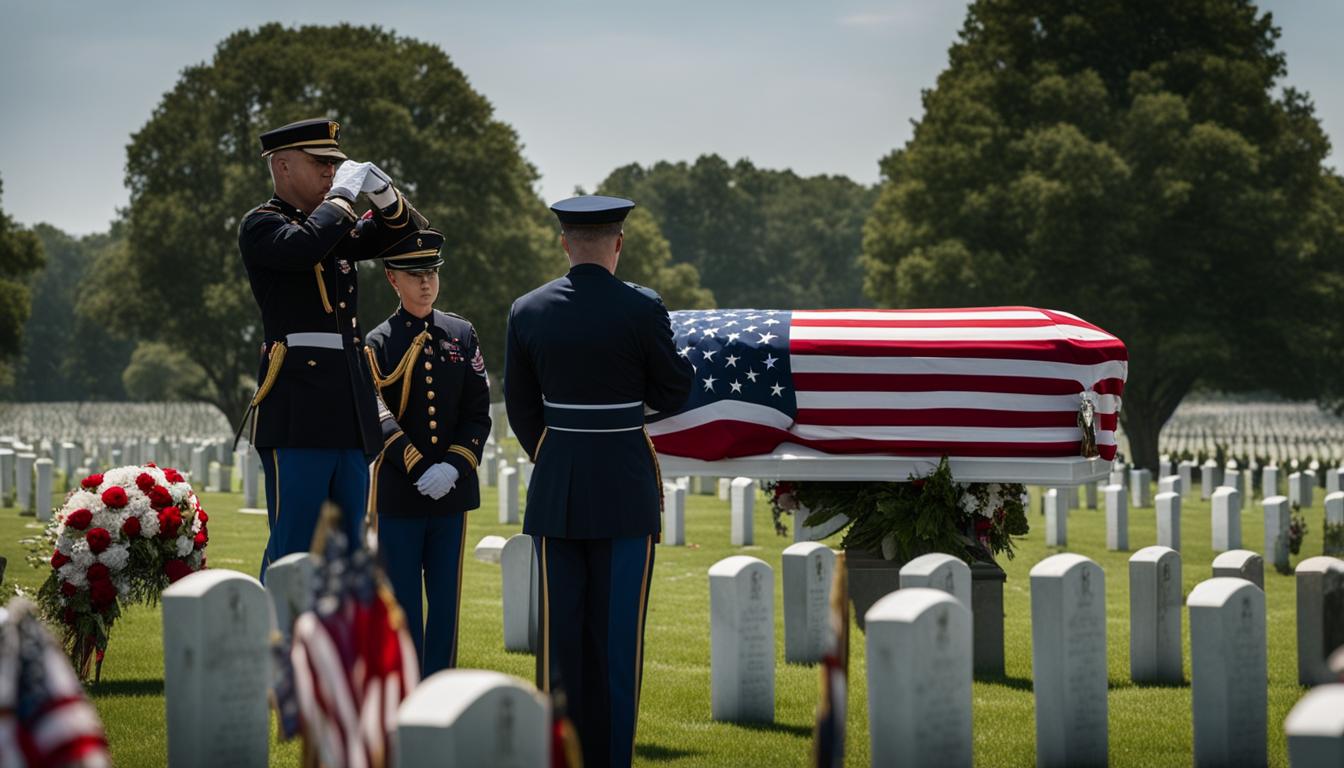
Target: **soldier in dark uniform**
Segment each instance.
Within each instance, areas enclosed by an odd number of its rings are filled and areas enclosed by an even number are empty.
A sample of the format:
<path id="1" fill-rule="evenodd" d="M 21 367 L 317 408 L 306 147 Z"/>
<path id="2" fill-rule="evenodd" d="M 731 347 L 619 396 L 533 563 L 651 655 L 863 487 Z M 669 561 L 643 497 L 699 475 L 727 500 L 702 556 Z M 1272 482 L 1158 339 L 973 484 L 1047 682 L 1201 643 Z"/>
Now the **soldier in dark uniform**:
<path id="1" fill-rule="evenodd" d="M 357 316 L 357 261 L 382 257 L 399 241 L 425 224 L 383 173 L 372 164 L 349 162 L 338 145 L 339 124 L 320 118 L 290 124 L 263 134 L 260 141 L 274 181 L 275 196 L 244 216 L 239 228 L 239 248 L 260 311 L 264 337 L 258 371 L 259 385 L 249 410 L 253 412 L 252 444 L 260 451 L 265 477 L 270 534 L 261 571 L 281 556 L 309 549 L 321 505 L 330 498 L 343 510 L 347 535 L 360 542 L 368 488 L 368 460 L 386 447 L 400 451 L 409 442 L 375 396 Z M 411 471 L 431 492 L 446 491 L 447 466 L 432 469 L 426 462 Z M 364 218 L 357 217 L 353 205 L 362 192 L 374 207 Z"/>
<path id="2" fill-rule="evenodd" d="M 375 514 L 380 559 L 405 614 L 422 669 L 422 680 L 437 671 L 456 666 L 457 632 L 467 511 L 480 507 L 477 467 L 491 426 L 489 384 L 475 329 L 463 317 L 433 309 L 438 294 L 443 236 L 434 230 L 421 230 L 384 258 L 386 275 L 402 302 L 397 312 L 366 335 L 366 351 L 376 386 L 410 442 L 400 450 L 384 450 L 375 462 L 372 510 Z M 438 499 L 425 496 L 414 486 L 410 469 L 421 462 L 449 464 L 452 489 Z M 428 600 L 428 616 L 422 621 L 422 599 Z"/>
<path id="3" fill-rule="evenodd" d="M 528 488 L 524 532 L 532 536 L 541 575 L 542 642 L 538 660 L 538 686 L 548 691 L 554 678 L 564 688 L 587 766 L 628 765 L 632 761 L 642 667 L 643 631 L 663 494 L 656 455 L 644 426 L 645 407 L 671 412 L 685 403 L 692 380 L 692 367 L 674 348 L 668 312 L 655 291 L 618 280 L 614 275 L 623 242 L 622 223 L 634 203 L 617 198 L 584 195 L 552 206 L 563 228 L 562 242 L 572 266 L 568 274 L 516 299 L 509 315 L 504 396 L 511 426 L 536 465 Z"/>

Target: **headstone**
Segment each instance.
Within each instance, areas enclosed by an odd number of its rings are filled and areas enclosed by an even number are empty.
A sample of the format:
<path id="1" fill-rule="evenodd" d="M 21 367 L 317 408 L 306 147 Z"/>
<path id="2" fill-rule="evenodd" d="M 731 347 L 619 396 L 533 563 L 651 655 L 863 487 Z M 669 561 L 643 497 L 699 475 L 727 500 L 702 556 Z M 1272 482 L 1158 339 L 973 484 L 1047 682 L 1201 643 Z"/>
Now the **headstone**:
<path id="1" fill-rule="evenodd" d="M 1296 598 L 1298 675 L 1300 684 L 1310 686 L 1331 682 L 1335 679 L 1326 662 L 1332 652 L 1344 643 L 1344 560 L 1325 556 L 1317 556 L 1301 561 L 1296 568 Z"/>
<path id="2" fill-rule="evenodd" d="M 1030 570 L 1031 632 L 1035 707 L 1037 766 L 1043 768 L 1057 766 L 1106 765 L 1108 755 L 1106 621 L 1104 571 L 1094 562 L 1078 554 L 1066 553 L 1045 558 Z"/>
<path id="3" fill-rule="evenodd" d="M 1211 498 L 1214 490 L 1221 485 L 1221 469 L 1216 461 L 1212 459 L 1208 459 L 1201 467 L 1201 499 L 1204 500 Z"/>
<path id="4" fill-rule="evenodd" d="M 1280 472 L 1279 468 L 1276 464 L 1270 463 L 1261 469 L 1261 494 L 1265 498 L 1279 495 L 1280 491 Z"/>
<path id="5" fill-rule="evenodd" d="M 1241 495 L 1236 489 L 1223 486 L 1216 489 L 1212 496 L 1212 548 L 1215 553 L 1241 548 Z"/>
<path id="6" fill-rule="evenodd" d="M 1181 497 L 1179 493 L 1171 492 L 1160 493 L 1155 497 L 1157 544 L 1166 547 L 1179 551 L 1181 542 Z"/>
<path id="7" fill-rule="evenodd" d="M 970 567 L 960 558 L 944 553 L 929 553 L 915 558 L 906 563 L 899 571 L 900 589 L 915 588 L 937 589 L 949 593 L 965 606 L 969 612 L 972 608 L 972 573 Z"/>
<path id="8" fill-rule="evenodd" d="M 1287 739 L 1289 763 L 1293 768 L 1311 768 L 1315 766 L 1344 766 L 1344 682 L 1317 686 L 1306 693 L 1293 707 L 1283 723 Z"/>
<path id="9" fill-rule="evenodd" d="M 1111 471 L 1109 477 L 1109 485 L 1119 485 L 1124 487 L 1127 481 L 1127 472 L 1122 468 L 1116 468 Z"/>
<path id="10" fill-rule="evenodd" d="M 33 490 L 36 455 L 32 453 L 17 453 L 15 458 L 16 474 L 16 492 L 17 500 L 16 505 L 21 511 L 30 513 L 34 511 L 32 504 L 33 500 Z"/>
<path id="11" fill-rule="evenodd" d="M 53 461 L 47 457 L 34 461 L 36 481 L 35 488 L 35 512 L 38 521 L 44 522 L 51 519 L 53 508 Z"/>
<path id="12" fill-rule="evenodd" d="M 685 519 L 687 490 L 677 485 L 663 483 L 663 512 L 662 535 L 661 543 L 665 545 L 680 546 L 685 546 Z"/>
<path id="13" fill-rule="evenodd" d="M 1158 473 L 1158 477 L 1165 477 L 1173 474 L 1173 462 L 1168 458 L 1159 458 Z"/>
<path id="14" fill-rule="evenodd" d="M 256 508 L 259 502 L 260 472 L 260 459 L 257 449 L 249 445 L 244 448 L 242 466 L 243 506 L 249 508 Z"/>
<path id="15" fill-rule="evenodd" d="M 14 504 L 11 499 L 15 494 L 15 454 L 13 450 L 8 448 L 0 448 L 0 506 L 10 506 Z"/>
<path id="16" fill-rule="evenodd" d="M 731 482 L 730 478 L 719 478 L 717 484 L 717 495 L 720 501 L 729 501 Z"/>
<path id="17" fill-rule="evenodd" d="M 191 449 L 190 458 L 190 482 L 196 486 L 203 486 L 208 485 L 208 466 L 206 462 L 205 452 L 205 448 L 200 445 Z"/>
<path id="18" fill-rule="evenodd" d="M 210 462 L 208 466 L 207 475 L 206 490 L 213 492 L 223 492 L 224 490 L 222 483 L 221 470 L 221 465 L 216 462 Z"/>
<path id="19" fill-rule="evenodd" d="M 1212 573 L 1213 577 L 1241 578 L 1251 582 L 1261 589 L 1264 590 L 1264 561 L 1260 555 L 1252 551 L 1241 549 L 1236 549 L 1220 553 L 1214 560 L 1212 564 Z"/>
<path id="20" fill-rule="evenodd" d="M 1344 492 L 1337 491 L 1326 495 L 1324 502 L 1326 523 L 1331 526 L 1344 526 Z M 1324 554 L 1335 556 L 1344 555 L 1344 549 L 1337 544 L 1332 547 L 1330 542 L 1326 542 Z"/>
<path id="21" fill-rule="evenodd" d="M 218 465 L 219 478 L 218 479 L 220 492 L 229 493 L 233 493 L 233 468 L 232 464 L 223 463 Z"/>
<path id="22" fill-rule="evenodd" d="M 1288 497 L 1291 505 L 1295 504 L 1304 509 L 1311 506 L 1313 493 L 1312 478 L 1305 472 L 1296 472 L 1289 475 L 1288 480 Z"/>
<path id="23" fill-rule="evenodd" d="M 70 476 L 78 465 L 75 461 L 74 455 L 76 446 L 73 442 L 68 441 L 64 441 L 60 443 L 56 457 L 56 469 L 59 469 L 64 476 Z"/>
<path id="24" fill-rule="evenodd" d="M 1130 654 L 1131 676 L 1134 682 L 1178 684 L 1183 681 L 1181 627 L 1182 590 L 1181 559 L 1178 552 L 1166 546 L 1151 546 L 1139 550 L 1129 560 L 1130 610 Z"/>
<path id="25" fill-rule="evenodd" d="M 1240 471 L 1233 469 L 1227 469 L 1224 474 L 1223 483 L 1221 487 L 1228 487 L 1236 489 L 1244 498 L 1245 494 L 1245 489 L 1243 479 L 1243 475 Z"/>
<path id="26" fill-rule="evenodd" d="M 1086 507 L 1089 509 L 1097 509 L 1098 505 L 1098 483 L 1086 483 L 1085 488 Z"/>
<path id="27" fill-rule="evenodd" d="M 166 588 L 162 594 L 165 709 L 168 716 L 163 727 L 168 739 L 167 762 L 171 766 L 268 766 L 271 613 L 264 587 L 253 577 L 226 569 L 206 569 L 191 574 Z"/>
<path id="28" fill-rule="evenodd" d="M 1131 470 L 1130 477 L 1131 503 L 1134 508 L 1145 508 L 1151 505 L 1151 471 L 1145 468 Z"/>
<path id="29" fill-rule="evenodd" d="M 1067 546 L 1067 511 L 1057 489 L 1051 488 L 1044 493 L 1045 516 L 1046 520 L 1045 531 L 1046 546 Z"/>
<path id="30" fill-rule="evenodd" d="M 773 575 L 769 565 L 756 558 L 738 555 L 723 559 L 709 569 L 711 619 L 711 680 L 712 716 L 714 720 L 736 722 L 772 722 L 774 718 L 774 660 Z"/>
<path id="31" fill-rule="evenodd" d="M 1104 490 L 1106 509 L 1106 540 L 1108 549 L 1114 551 L 1124 551 L 1128 549 L 1128 532 L 1127 499 L 1125 495 L 1123 486 L 1116 484 L 1110 484 Z"/>
<path id="32" fill-rule="evenodd" d="M 506 541 L 501 551 L 503 624 L 504 646 L 506 651 L 536 652 L 539 627 L 539 570 L 531 537 L 525 534 L 515 534 Z"/>
<path id="33" fill-rule="evenodd" d="M 1325 469 L 1326 489 L 1327 494 L 1344 491 L 1344 467 L 1337 467 Z"/>
<path id="34" fill-rule="evenodd" d="M 1286 497 L 1277 495 L 1265 498 L 1262 503 L 1264 514 L 1264 548 L 1266 563 L 1269 567 L 1277 569 L 1289 567 L 1289 526 L 1291 509 Z"/>
<path id="35" fill-rule="evenodd" d="M 972 731 L 971 614 L 964 604 L 944 591 L 925 588 L 903 588 L 878 600 L 866 614 L 867 683 L 872 766 L 972 766 Z"/>
<path id="36" fill-rule="evenodd" d="M 482 468 L 482 472 L 487 487 L 497 487 L 498 483 L 499 461 L 499 455 L 492 450 L 488 450 L 483 457 Z"/>
<path id="37" fill-rule="evenodd" d="M 1200 583 L 1191 592 L 1188 599 L 1191 640 L 1191 690 L 1194 730 L 1194 761 L 1195 765 L 1265 765 L 1267 761 L 1267 660 L 1264 592 L 1244 579 L 1214 578 Z"/>
<path id="38" fill-rule="evenodd" d="M 1194 472 L 1196 466 L 1193 461 L 1183 460 L 1177 464 L 1177 473 L 1180 478 L 1182 493 L 1192 492 Z"/>
<path id="39" fill-rule="evenodd" d="M 525 457 L 519 457 L 516 462 L 519 471 L 521 483 L 525 487 L 530 486 L 530 479 L 532 475 L 534 465 L 530 460 Z"/>
<path id="40" fill-rule="evenodd" d="M 504 545 L 507 540 L 497 535 L 487 535 L 480 540 L 474 549 L 473 556 L 478 561 L 494 564 L 500 564 Z"/>
<path id="41" fill-rule="evenodd" d="M 1180 475 L 1169 475 L 1159 479 L 1158 488 L 1158 493 L 1183 493 L 1183 487 Z"/>
<path id="42" fill-rule="evenodd" d="M 830 594 L 836 557 L 834 551 L 825 545 L 815 542 L 801 542 L 790 545 L 782 552 L 782 571 L 784 600 L 785 662 L 810 663 L 821 661 L 827 651 L 830 628 Z"/>
<path id="43" fill-rule="evenodd" d="M 1059 489 L 1061 497 L 1063 498 L 1064 508 L 1069 511 L 1079 509 L 1080 503 L 1079 491 L 1077 486 L 1065 486 Z"/>
<path id="44" fill-rule="evenodd" d="M 548 698 L 529 684 L 509 675 L 494 671 L 467 669 L 451 669 L 438 672 L 425 680 L 408 695 L 398 708 L 392 768 L 414 768 L 420 766 L 495 766 L 543 768 L 551 765 L 551 713 Z"/>
<path id="45" fill-rule="evenodd" d="M 515 525 L 519 523 L 519 482 L 518 471 L 514 466 L 501 465 L 499 472 L 498 511 L 498 523 Z"/>
<path id="46" fill-rule="evenodd" d="M 294 622 L 300 614 L 311 609 L 313 596 L 313 578 L 315 563 L 311 554 L 306 552 L 296 552 L 282 557 L 268 566 L 265 576 L 265 588 L 274 612 L 275 627 L 287 641 L 291 638 Z"/>
<path id="47" fill-rule="evenodd" d="M 730 493 L 731 515 L 731 543 L 735 546 L 746 546 L 754 543 L 753 530 L 753 519 L 756 490 L 755 481 L 750 478 L 739 477 L 732 480 Z"/>

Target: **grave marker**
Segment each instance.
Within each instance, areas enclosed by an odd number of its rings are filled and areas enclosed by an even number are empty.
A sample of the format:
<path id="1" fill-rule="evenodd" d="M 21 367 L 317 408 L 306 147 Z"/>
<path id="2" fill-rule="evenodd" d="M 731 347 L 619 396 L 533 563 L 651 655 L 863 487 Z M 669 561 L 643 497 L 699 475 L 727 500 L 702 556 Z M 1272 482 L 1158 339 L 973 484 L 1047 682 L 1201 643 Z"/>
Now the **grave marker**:
<path id="1" fill-rule="evenodd" d="M 1294 768 L 1311 768 L 1315 766 L 1344 766 L 1344 683 L 1332 683 L 1318 686 L 1307 692 L 1293 707 L 1284 722 L 1284 727 L 1287 738 L 1289 762 Z"/>
<path id="2" fill-rule="evenodd" d="M 505 464 L 500 467 L 499 474 L 498 509 L 498 523 L 514 525 L 519 524 L 519 480 L 518 471 L 515 467 Z"/>
<path id="3" fill-rule="evenodd" d="M 1267 720 L 1267 676 L 1265 602 L 1264 592 L 1244 579 L 1214 578 L 1200 583 L 1191 592 L 1188 599 L 1191 640 L 1191 680 L 1194 733 L 1194 761 L 1196 765 L 1265 765 L 1267 760 L 1266 734 Z"/>
<path id="4" fill-rule="evenodd" d="M 1108 752 L 1105 586 L 1103 569 L 1086 557 L 1067 553 L 1047 557 L 1030 570 L 1030 585 L 1037 766 L 1106 765 Z"/>
<path id="5" fill-rule="evenodd" d="M 1181 582 L 1181 559 L 1178 551 L 1164 546 L 1151 546 L 1139 550 L 1129 560 L 1130 610 L 1130 662 L 1132 679 L 1139 683 L 1179 683 L 1183 682 L 1181 630 L 1182 587 Z"/>
<path id="6" fill-rule="evenodd" d="M 772 722 L 774 717 L 774 655 L 773 576 L 769 565 L 756 558 L 738 555 L 723 559 L 709 569 L 711 620 L 711 682 L 712 716 L 714 720 L 737 722 Z"/>
<path id="7" fill-rule="evenodd" d="M 1223 486 L 1215 490 L 1212 497 L 1212 548 L 1216 553 L 1241 548 L 1241 495 L 1236 489 Z"/>
<path id="8" fill-rule="evenodd" d="M 1181 540 L 1181 497 L 1179 493 L 1171 492 L 1159 493 L 1155 498 L 1157 544 L 1166 547 L 1179 551 Z"/>
<path id="9" fill-rule="evenodd" d="M 1213 577 L 1241 578 L 1251 582 L 1261 589 L 1264 590 L 1264 565 L 1263 558 L 1257 553 L 1242 549 L 1236 549 L 1221 553 L 1215 558 L 1212 564 L 1212 573 Z"/>
<path id="10" fill-rule="evenodd" d="M 662 544 L 672 546 L 685 546 L 685 519 L 687 490 L 679 485 L 663 483 L 663 505 Z"/>
<path id="11" fill-rule="evenodd" d="M 538 650 L 539 617 L 539 570 L 531 536 L 524 534 L 515 534 L 507 539 L 501 551 L 503 628 L 505 651 L 534 652 Z"/>
<path id="12" fill-rule="evenodd" d="M 790 545 L 782 553 L 784 604 L 785 662 L 810 663 L 821 661 L 827 651 L 830 631 L 830 590 L 837 555 L 828 547 L 816 542 L 801 542 Z"/>
<path id="13" fill-rule="evenodd" d="M 1336 677 L 1328 667 L 1327 660 L 1332 652 L 1344 643 L 1344 561 L 1334 557 L 1318 556 L 1301 561 L 1296 568 L 1296 603 L 1298 674 L 1300 684 L 1311 686 L 1334 681 Z"/>
<path id="14" fill-rule="evenodd" d="M 755 481 L 750 478 L 739 477 L 732 480 L 730 492 L 731 514 L 731 543 L 737 547 L 754 544 L 753 529 L 753 518 L 756 489 Z"/>
<path id="15" fill-rule="evenodd" d="M 1114 551 L 1124 551 L 1128 549 L 1128 530 L 1127 501 L 1122 485 L 1112 484 L 1103 489 L 1106 501 L 1106 535 L 1107 549 Z"/>
<path id="16" fill-rule="evenodd" d="M 420 766 L 502 766 L 522 768 L 548 768 L 551 764 L 551 713 L 548 699 L 531 685 L 509 675 L 488 670 L 450 669 L 438 672 L 424 681 L 403 700 L 398 710 L 393 755 L 395 768 L 416 768 Z"/>

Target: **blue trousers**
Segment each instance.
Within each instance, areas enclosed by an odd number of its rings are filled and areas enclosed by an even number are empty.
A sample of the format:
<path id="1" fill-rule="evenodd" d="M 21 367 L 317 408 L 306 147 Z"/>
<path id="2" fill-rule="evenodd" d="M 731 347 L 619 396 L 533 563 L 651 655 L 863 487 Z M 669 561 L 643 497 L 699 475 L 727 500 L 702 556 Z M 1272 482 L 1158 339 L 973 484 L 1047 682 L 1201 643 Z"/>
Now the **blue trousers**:
<path id="1" fill-rule="evenodd" d="M 611 539 L 567 539 L 535 536 L 533 540 L 541 575 L 542 639 L 537 661 L 538 687 L 549 692 L 553 681 L 563 688 L 587 768 L 632 764 L 642 671 L 644 627 L 654 556 L 653 535 Z"/>
<path id="2" fill-rule="evenodd" d="M 328 499 L 340 507 L 345 531 L 353 546 L 363 546 L 362 526 L 366 508 L 369 483 L 369 470 L 362 449 L 271 448 L 260 450 L 264 475 L 268 515 L 269 535 L 260 575 L 263 582 L 269 564 L 291 553 L 309 551 L 322 506 Z"/>
<path id="3" fill-rule="evenodd" d="M 401 606 L 421 665 L 421 678 L 425 679 L 436 672 L 456 667 L 458 635 L 458 619 L 464 557 L 466 513 L 455 512 L 447 515 L 407 517 L 379 516 L 377 533 L 380 559 L 398 602 Z M 422 600 L 428 600 L 428 613 L 422 619 Z"/>

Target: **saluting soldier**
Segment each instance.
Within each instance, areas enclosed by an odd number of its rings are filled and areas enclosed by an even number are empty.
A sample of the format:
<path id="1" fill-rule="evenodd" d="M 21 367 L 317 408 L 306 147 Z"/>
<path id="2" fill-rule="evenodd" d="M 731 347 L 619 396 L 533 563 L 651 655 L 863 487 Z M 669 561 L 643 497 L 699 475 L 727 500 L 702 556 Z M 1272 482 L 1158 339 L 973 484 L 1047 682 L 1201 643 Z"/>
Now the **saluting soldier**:
<path id="1" fill-rule="evenodd" d="M 480 507 L 477 469 L 491 425 L 489 383 L 475 328 L 464 318 L 432 307 L 438 296 L 443 236 L 435 230 L 419 230 L 398 244 L 383 261 L 386 277 L 401 300 L 396 313 L 367 334 L 365 347 L 376 386 L 410 441 L 402 448 L 384 450 L 376 460 L 371 504 L 375 514 L 380 560 L 405 614 L 422 669 L 422 680 L 437 671 L 456 666 L 461 583 L 467 511 Z M 449 465 L 450 490 L 438 499 L 423 495 L 413 482 L 413 468 L 424 462 Z M 428 601 L 428 614 L 422 621 L 422 600 Z"/>
<path id="2" fill-rule="evenodd" d="M 542 648 L 538 656 L 538 686 L 549 691 L 553 677 L 563 686 L 582 746 L 585 766 L 628 765 L 632 762 L 642 668 L 644 624 L 663 492 L 656 455 L 644 426 L 645 407 L 672 412 L 686 401 L 692 380 L 691 364 L 675 351 L 668 312 L 655 291 L 619 280 L 614 276 L 623 243 L 622 223 L 635 203 L 619 198 L 583 195 L 551 206 L 562 227 L 562 244 L 572 264 L 568 274 L 515 300 L 509 316 L 504 390 L 509 421 L 521 444 L 536 463 L 527 494 L 524 532 L 532 536 L 541 575 Z"/>
<path id="3" fill-rule="evenodd" d="M 269 564 L 288 553 L 308 551 L 322 503 L 331 498 L 342 510 L 347 535 L 359 542 L 368 489 L 367 462 L 390 441 L 400 447 L 409 442 L 375 396 L 357 315 L 357 261 L 378 258 L 424 222 L 381 170 L 369 163 L 348 162 L 339 145 L 339 125 L 329 119 L 299 121 L 260 135 L 262 149 L 274 181 L 274 197 L 246 214 L 239 227 L 239 248 L 261 316 L 264 338 L 258 372 L 259 386 L 249 408 L 253 416 L 251 443 L 259 450 L 265 476 L 270 533 L 261 568 L 262 579 Z M 416 466 L 411 473 L 433 492 L 446 492 L 447 467 Z M 361 193 L 368 197 L 373 210 L 361 219 L 352 207 Z"/>

